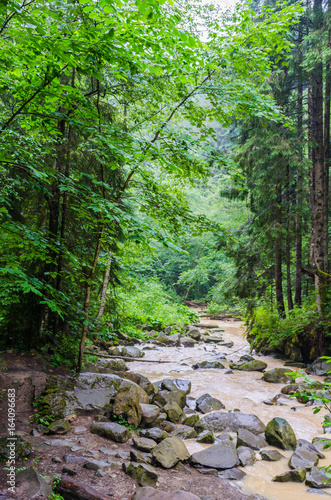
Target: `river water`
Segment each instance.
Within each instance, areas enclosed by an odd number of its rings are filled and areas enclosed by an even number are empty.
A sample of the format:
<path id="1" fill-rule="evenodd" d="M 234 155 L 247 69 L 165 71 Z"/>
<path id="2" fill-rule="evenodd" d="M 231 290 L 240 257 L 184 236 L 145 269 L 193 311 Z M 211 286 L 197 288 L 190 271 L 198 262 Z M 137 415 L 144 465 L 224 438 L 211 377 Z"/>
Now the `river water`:
<path id="1" fill-rule="evenodd" d="M 146 363 L 137 361 L 130 363 L 130 369 L 146 376 L 153 382 L 166 378 L 180 378 L 190 380 L 192 384 L 191 396 L 195 398 L 207 393 L 221 400 L 227 410 L 239 409 L 243 413 L 251 413 L 256 415 L 266 424 L 274 417 L 283 417 L 289 422 L 298 438 L 303 438 L 310 441 L 317 436 L 323 436 L 323 429 L 321 424 L 325 410 L 313 416 L 313 408 L 302 405 L 295 399 L 285 399 L 282 406 L 273 406 L 264 404 L 265 400 L 271 399 L 279 393 L 284 384 L 272 384 L 261 380 L 262 374 L 258 372 L 247 372 L 235 371 L 231 374 L 227 374 L 225 369 L 193 370 L 191 366 L 198 361 L 213 360 L 224 354 L 227 361 L 220 360 L 227 369 L 230 362 L 239 360 L 240 356 L 249 353 L 249 344 L 243 336 L 244 330 L 241 326 L 240 322 L 231 320 L 221 321 L 202 318 L 200 323 L 216 326 L 225 331 L 221 333 L 214 333 L 214 330 L 209 330 L 213 335 L 220 335 L 224 341 L 231 341 L 235 344 L 230 348 L 220 347 L 216 344 L 198 342 L 193 348 L 181 347 L 157 347 L 157 349 L 145 350 L 145 359 L 155 360 L 155 363 Z M 257 493 L 270 500 L 289 500 L 296 497 L 302 500 L 312 500 L 317 496 L 307 492 L 308 487 L 301 483 L 280 483 L 271 481 L 274 476 L 290 469 L 287 464 L 292 452 L 280 452 L 286 457 L 277 462 L 258 461 L 252 466 L 243 468 L 247 475 L 243 480 L 232 483 L 248 493 Z M 269 356 L 258 356 L 257 358 L 267 363 L 267 370 L 277 367 L 284 367 L 283 361 Z M 185 442 L 190 454 L 207 446 L 190 440 Z M 326 459 L 320 460 L 319 466 L 331 464 L 331 451 L 325 450 Z M 319 494 L 318 499 L 330 498 L 325 489 L 325 494 Z M 158 363 L 159 359 L 169 361 L 170 363 Z M 323 377 L 313 377 L 317 380 L 323 381 Z"/>

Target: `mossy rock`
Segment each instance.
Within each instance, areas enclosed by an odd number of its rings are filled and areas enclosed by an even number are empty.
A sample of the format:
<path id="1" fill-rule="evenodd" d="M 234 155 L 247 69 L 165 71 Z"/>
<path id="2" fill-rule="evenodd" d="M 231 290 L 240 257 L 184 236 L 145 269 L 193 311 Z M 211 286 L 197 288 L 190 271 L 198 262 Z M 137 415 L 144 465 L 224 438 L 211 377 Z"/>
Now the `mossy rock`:
<path id="1" fill-rule="evenodd" d="M 276 417 L 271 420 L 268 424 L 266 428 L 265 433 L 266 441 L 271 445 L 284 450 L 295 450 L 297 444 L 297 440 L 294 432 L 291 426 L 286 420 L 282 418 Z"/>

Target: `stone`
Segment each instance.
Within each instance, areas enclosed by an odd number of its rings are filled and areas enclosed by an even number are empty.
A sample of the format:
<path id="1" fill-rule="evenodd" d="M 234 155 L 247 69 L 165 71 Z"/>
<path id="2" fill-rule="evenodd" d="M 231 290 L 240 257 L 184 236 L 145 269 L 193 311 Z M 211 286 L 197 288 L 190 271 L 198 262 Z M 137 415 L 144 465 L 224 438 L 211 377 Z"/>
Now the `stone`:
<path id="1" fill-rule="evenodd" d="M 190 393 L 191 389 L 191 383 L 189 380 L 181 379 L 164 379 L 159 381 L 158 381 L 153 384 L 156 390 L 158 391 L 162 390 L 173 391 L 175 392 L 179 390 L 180 391 L 185 392 L 186 396 Z"/>
<path id="2" fill-rule="evenodd" d="M 32 450 L 32 444 L 21 437 L 15 435 L 10 437 L 6 436 L 0 438 L 0 459 L 6 461 L 14 452 L 16 461 L 23 458 L 27 457 L 31 454 Z"/>
<path id="3" fill-rule="evenodd" d="M 152 485 L 155 486 L 158 478 L 158 475 L 155 469 L 150 464 L 130 462 L 129 464 L 125 463 L 122 465 L 124 472 L 137 481 L 140 486 Z"/>
<path id="4" fill-rule="evenodd" d="M 260 453 L 262 460 L 269 461 L 277 461 L 284 457 L 281 453 L 276 450 L 260 450 Z"/>
<path id="5" fill-rule="evenodd" d="M 210 431 L 206 430 L 204 431 L 203 431 L 197 436 L 196 441 L 200 443 L 206 443 L 211 444 L 215 442 L 215 437 L 213 433 Z"/>
<path id="6" fill-rule="evenodd" d="M 124 418 L 129 424 L 134 426 L 134 429 L 138 427 L 141 421 L 142 417 L 142 411 L 140 403 L 148 404 L 149 400 L 148 395 L 136 384 L 130 382 L 129 384 L 123 383 L 120 388 L 115 398 L 114 403 L 112 409 L 113 414 L 118 417 L 120 416 Z"/>
<path id="7" fill-rule="evenodd" d="M 159 404 L 163 407 L 168 403 L 176 403 L 180 408 L 184 408 L 186 404 L 186 393 L 183 391 L 179 390 L 175 391 L 161 390 L 155 395 L 153 399 L 153 403 Z"/>
<path id="8" fill-rule="evenodd" d="M 191 367 L 195 370 L 200 369 L 223 369 L 225 368 L 223 364 L 221 362 L 217 361 L 204 361 L 196 363 Z"/>
<path id="9" fill-rule="evenodd" d="M 92 373 L 112 373 L 114 370 L 115 372 L 128 371 L 129 369 L 124 360 L 120 359 L 99 359 L 96 364 L 88 361 L 84 361 L 85 368 L 84 372 L 86 371 Z"/>
<path id="10" fill-rule="evenodd" d="M 244 446 L 240 446 L 237 448 L 237 452 L 240 463 L 243 466 L 252 465 L 256 462 L 255 453 L 251 448 Z"/>
<path id="11" fill-rule="evenodd" d="M 293 371 L 289 369 L 277 367 L 270 370 L 264 373 L 262 379 L 267 382 L 270 383 L 288 383 L 293 382 L 293 377 L 285 374 Z"/>
<path id="12" fill-rule="evenodd" d="M 215 398 L 214 398 L 208 394 L 205 394 L 196 399 L 196 410 L 200 411 L 205 414 L 207 413 L 225 408 L 224 404 L 219 400 Z"/>
<path id="13" fill-rule="evenodd" d="M 296 383 L 292 383 L 290 384 L 289 384 L 284 387 L 282 387 L 281 392 L 283 394 L 287 395 L 291 395 L 295 394 L 298 390 L 299 386 L 300 385 Z"/>
<path id="14" fill-rule="evenodd" d="M 176 424 L 173 423 L 166 420 L 164 420 L 158 425 L 159 429 L 166 431 L 167 433 L 171 433 L 177 429 L 177 428 Z"/>
<path id="15" fill-rule="evenodd" d="M 257 435 L 263 433 L 265 430 L 265 426 L 259 418 L 252 414 L 244 414 L 237 412 L 231 413 L 213 412 L 203 416 L 195 426 L 196 431 L 199 433 L 204 430 L 210 430 L 213 432 L 238 432 L 239 428 L 244 428 Z"/>
<path id="16" fill-rule="evenodd" d="M 316 467 L 311 467 L 311 471 L 307 472 L 306 480 L 305 483 L 306 485 L 311 487 L 312 488 L 330 488 L 331 486 L 331 482 L 329 482 L 329 478 L 325 475 L 325 471 Z"/>
<path id="17" fill-rule="evenodd" d="M 63 457 L 65 463 L 85 463 L 87 459 L 83 457 L 74 455 L 75 454 L 65 454 Z"/>
<path id="18" fill-rule="evenodd" d="M 171 437 L 165 439 L 160 443 L 153 449 L 152 454 L 155 460 L 161 465 L 165 468 L 170 468 L 175 466 L 179 461 L 183 461 L 189 459 L 190 455 L 185 445 L 181 439 Z"/>
<path id="19" fill-rule="evenodd" d="M 245 472 L 241 470 L 236 468 L 231 468 L 233 469 L 229 469 L 222 471 L 218 472 L 217 476 L 222 479 L 233 480 L 240 480 L 247 475 L 246 474 Z"/>
<path id="20" fill-rule="evenodd" d="M 265 437 L 267 442 L 271 445 L 284 450 L 288 450 L 295 449 L 297 444 L 296 437 L 292 428 L 288 422 L 284 419 L 277 417 L 269 422 L 266 428 L 265 433 Z"/>
<path id="21" fill-rule="evenodd" d="M 46 434 L 51 434 L 49 435 L 56 434 L 64 435 L 67 434 L 70 430 L 70 425 L 68 421 L 69 420 L 61 419 L 53 422 L 44 430 L 45 435 Z"/>
<path id="22" fill-rule="evenodd" d="M 322 376 L 327 374 L 331 369 L 331 365 L 324 359 L 317 358 L 312 364 L 312 365 L 305 370 L 309 374 L 313 374 L 318 376 Z"/>
<path id="23" fill-rule="evenodd" d="M 119 372 L 118 375 L 122 378 L 127 379 L 125 380 L 130 380 L 141 387 L 149 396 L 154 395 L 155 391 L 154 385 L 152 383 L 146 376 L 133 372 L 129 371 L 127 372 Z"/>
<path id="24" fill-rule="evenodd" d="M 185 418 L 184 419 L 182 423 L 185 425 L 189 426 L 194 427 L 197 422 L 198 422 L 200 418 L 199 415 L 195 414 L 191 414 L 193 415 L 190 415 Z"/>
<path id="25" fill-rule="evenodd" d="M 292 469 L 310 469 L 318 464 L 319 458 L 317 454 L 311 451 L 304 447 L 298 447 L 292 455 L 288 463 L 289 467 Z"/>
<path id="26" fill-rule="evenodd" d="M 297 452 L 300 447 L 300 449 L 302 448 L 306 449 L 314 453 L 320 458 L 322 459 L 325 458 L 325 455 L 312 443 L 304 439 L 299 439 L 297 442 L 297 446 L 296 450 Z"/>
<path id="27" fill-rule="evenodd" d="M 305 363 L 297 361 L 286 361 L 284 364 L 284 366 L 293 367 L 302 369 L 307 368 L 307 365 Z"/>
<path id="28" fill-rule="evenodd" d="M 156 420 L 159 415 L 161 410 L 158 406 L 150 404 L 144 404 L 140 404 L 142 414 L 141 423 L 142 427 L 143 426 L 153 423 Z"/>
<path id="29" fill-rule="evenodd" d="M 129 430 L 124 426 L 114 422 L 101 422 L 97 423 L 93 423 L 90 427 L 90 432 L 114 441 L 117 442 L 123 443 L 127 442 L 130 436 Z"/>
<path id="30" fill-rule="evenodd" d="M 93 471 L 101 470 L 105 471 L 111 468 L 112 464 L 108 462 L 100 460 L 101 461 L 95 460 L 86 460 L 83 465 L 83 468 L 90 470 L 95 470 Z"/>
<path id="31" fill-rule="evenodd" d="M 153 440 L 148 438 L 140 437 L 136 437 L 134 438 L 133 439 L 133 444 L 138 450 L 143 451 L 149 452 L 153 450 L 156 446 L 157 445 L 156 441 Z"/>
<path id="32" fill-rule="evenodd" d="M 277 482 L 298 482 L 300 483 L 305 481 L 306 477 L 306 470 L 304 469 L 295 469 L 293 470 L 287 471 L 281 474 L 275 476 L 272 480 L 272 481 Z"/>
<path id="33" fill-rule="evenodd" d="M 15 492 L 18 498 L 25 498 L 32 499 L 41 497 L 44 498 L 51 499 L 53 492 L 51 486 L 47 484 L 44 478 L 40 475 L 31 467 L 17 473 L 15 478 L 16 482 L 16 487 Z"/>
<path id="34" fill-rule="evenodd" d="M 181 426 L 172 432 L 172 436 L 175 437 L 177 437 L 184 440 L 187 439 L 192 439 L 197 437 L 197 433 L 193 427 L 183 425 Z"/>
<path id="35" fill-rule="evenodd" d="M 152 455 L 151 453 L 147 453 L 136 450 L 130 450 L 130 452 L 129 457 L 130 461 L 140 463 L 146 463 L 151 464 L 152 460 Z"/>
<path id="36" fill-rule="evenodd" d="M 164 333 L 165 332 L 160 332 L 158 336 L 156 337 L 155 342 L 155 343 L 170 346 L 179 346 L 180 344 L 180 336 L 176 335 L 175 338 L 171 338 L 175 336 L 169 336 Z"/>
<path id="37" fill-rule="evenodd" d="M 198 328 L 192 328 L 188 331 L 187 335 L 191 337 L 195 340 L 197 341 L 201 340 L 202 334 Z"/>
<path id="38" fill-rule="evenodd" d="M 267 363 L 264 362 L 259 360 L 256 360 L 252 361 L 247 361 L 236 363 L 230 363 L 229 367 L 233 370 L 248 371 L 264 371 L 267 367 Z"/>
<path id="39" fill-rule="evenodd" d="M 251 448 L 255 450 L 259 450 L 264 447 L 268 445 L 265 439 L 260 435 L 256 435 L 249 431 L 249 430 L 242 428 L 241 427 L 238 431 L 237 445 Z"/>
<path id="40" fill-rule="evenodd" d="M 133 495 L 131 500 L 201 500 L 197 496 L 189 492 L 180 490 L 176 490 L 172 492 L 165 492 L 157 489 L 146 487 L 137 490 Z"/>
<path id="41" fill-rule="evenodd" d="M 181 338 L 181 345 L 189 348 L 194 347 L 197 342 L 194 338 L 185 336 Z"/>
<path id="42" fill-rule="evenodd" d="M 139 432 L 139 436 L 144 437 L 155 440 L 158 444 L 159 443 L 163 440 L 170 437 L 170 436 L 167 432 L 162 430 L 158 428 L 152 428 L 148 429 L 143 429 Z"/>
<path id="43" fill-rule="evenodd" d="M 64 475 L 56 485 L 55 489 L 55 493 L 60 495 L 67 499 L 78 500 L 109 500 L 109 496 L 99 492 L 93 488 L 82 483 L 65 475 Z"/>
<path id="44" fill-rule="evenodd" d="M 62 469 L 62 473 L 66 474 L 70 476 L 76 476 L 77 474 L 78 473 L 74 470 L 67 467 L 63 467 Z"/>
<path id="45" fill-rule="evenodd" d="M 236 449 L 234 443 L 229 440 L 219 443 L 215 444 L 201 451 L 194 453 L 191 457 L 191 463 L 194 465 L 201 465 L 205 467 L 209 467 L 217 469 L 227 469 L 232 468 L 239 465 L 239 460 Z"/>
<path id="46" fill-rule="evenodd" d="M 111 350 L 111 354 L 115 356 L 119 355 L 124 357 L 141 358 L 145 355 L 145 353 L 136 347 L 132 346 L 127 346 L 123 347 L 116 347 Z"/>
<path id="47" fill-rule="evenodd" d="M 177 403 L 173 402 L 169 402 L 164 406 L 164 410 L 166 413 L 169 421 L 175 423 L 180 423 L 183 418 L 184 414 L 181 408 Z"/>

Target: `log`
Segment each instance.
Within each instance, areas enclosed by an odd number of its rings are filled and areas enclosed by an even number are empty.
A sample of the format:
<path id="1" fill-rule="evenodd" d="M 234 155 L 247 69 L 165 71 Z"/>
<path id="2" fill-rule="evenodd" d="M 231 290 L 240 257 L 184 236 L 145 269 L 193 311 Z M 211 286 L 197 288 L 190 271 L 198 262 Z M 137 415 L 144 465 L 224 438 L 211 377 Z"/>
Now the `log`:
<path id="1" fill-rule="evenodd" d="M 64 500 L 109 500 L 109 496 L 103 493 L 99 492 L 93 488 L 89 486 L 79 482 L 65 475 L 62 475 L 60 480 L 55 489 L 56 493 L 57 493 L 63 496 Z M 118 498 L 112 497 L 113 500 L 119 500 Z"/>
<path id="2" fill-rule="evenodd" d="M 136 358 L 121 356 L 104 355 L 91 352 L 86 354 L 90 355 L 95 356 L 107 359 L 122 359 L 126 361 L 132 362 L 135 361 L 139 362 L 156 363 L 172 363 L 175 361 L 157 360 L 148 360 L 141 358 Z"/>

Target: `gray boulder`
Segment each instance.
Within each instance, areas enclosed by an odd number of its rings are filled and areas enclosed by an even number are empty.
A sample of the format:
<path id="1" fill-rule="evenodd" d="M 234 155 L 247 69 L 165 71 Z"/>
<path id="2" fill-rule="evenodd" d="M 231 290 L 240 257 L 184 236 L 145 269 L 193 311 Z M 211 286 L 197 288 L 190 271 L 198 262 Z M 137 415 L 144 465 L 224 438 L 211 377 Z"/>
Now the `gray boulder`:
<path id="1" fill-rule="evenodd" d="M 259 450 L 264 447 L 268 445 L 267 444 L 266 440 L 261 436 L 263 435 L 256 435 L 244 428 L 240 428 L 238 431 L 237 446 L 242 446 L 251 448 L 255 450 Z"/>
<path id="2" fill-rule="evenodd" d="M 191 457 L 191 464 L 196 465 L 218 469 L 227 469 L 232 468 L 239 465 L 239 460 L 235 446 L 233 442 L 229 438 L 229 440 L 213 445 L 208 448 L 198 452 L 194 453 Z"/>
<path id="3" fill-rule="evenodd" d="M 193 427 L 183 425 L 173 431 L 172 434 L 173 437 L 177 437 L 184 440 L 188 439 L 192 439 L 197 437 L 197 433 Z"/>
<path id="4" fill-rule="evenodd" d="M 265 433 L 266 440 L 269 444 L 281 449 L 286 450 L 295 449 L 297 444 L 296 437 L 292 428 L 288 422 L 284 419 L 276 417 L 269 422 L 266 428 Z"/>
<path id="5" fill-rule="evenodd" d="M 158 336 L 156 337 L 155 342 L 156 344 L 160 344 L 170 346 L 176 346 L 180 345 L 180 337 L 179 335 L 169 336 L 164 333 L 165 332 L 160 332 Z"/>
<path id="6" fill-rule="evenodd" d="M 96 422 L 90 425 L 90 432 L 114 441 L 118 442 L 123 443 L 127 442 L 130 436 L 129 430 L 124 426 L 114 422 Z"/>
<path id="7" fill-rule="evenodd" d="M 111 350 L 111 354 L 115 356 L 120 356 L 134 358 L 139 358 L 144 357 L 145 353 L 136 347 L 132 346 L 127 346 L 123 347 L 117 346 Z"/>
<path id="8" fill-rule="evenodd" d="M 133 444 L 137 449 L 141 451 L 148 452 L 152 451 L 156 446 L 157 445 L 156 441 L 153 440 L 149 438 L 140 437 L 136 437 L 134 438 L 133 439 Z"/>
<path id="9" fill-rule="evenodd" d="M 187 395 L 190 393 L 191 389 L 191 383 L 189 380 L 181 379 L 164 379 L 159 381 L 158 381 L 153 384 L 155 388 L 156 392 L 159 391 L 164 390 L 177 392 L 178 391 L 186 392 L 184 393 Z"/>
<path id="10" fill-rule="evenodd" d="M 237 448 L 237 452 L 240 463 L 242 466 L 253 465 L 256 460 L 255 456 L 255 452 L 250 448 L 245 446 L 240 446 Z"/>
<path id="11" fill-rule="evenodd" d="M 129 424 L 137 428 L 141 421 L 142 417 L 142 411 L 140 403 L 148 404 L 149 400 L 148 396 L 142 388 L 136 384 L 130 381 L 124 381 L 115 397 L 114 403 L 112 409 L 113 414 L 118 417 L 121 416 L 126 419 Z"/>
<path id="12" fill-rule="evenodd" d="M 236 468 L 231 468 L 233 469 L 229 469 L 218 472 L 217 476 L 222 479 L 233 480 L 239 480 L 243 479 L 243 477 L 247 476 L 245 472 L 241 470 Z M 265 500 L 265 499 L 261 497 L 257 498 L 259 497 L 255 496 L 251 499 L 257 500 L 262 499 L 260 500 Z"/>
<path id="13" fill-rule="evenodd" d="M 160 405 L 160 406 L 164 406 L 168 403 L 176 403 L 180 408 L 184 408 L 185 405 L 186 407 L 186 392 L 179 390 L 175 391 L 161 390 L 153 397 L 153 402 Z"/>
<path id="14" fill-rule="evenodd" d="M 60 419 L 53 422 L 46 428 L 44 429 L 44 433 L 52 435 L 53 434 L 58 434 L 63 435 L 67 434 L 70 430 L 70 425 L 69 421 L 64 419 Z"/>
<path id="15" fill-rule="evenodd" d="M 197 342 L 194 338 L 186 336 L 185 336 L 181 338 L 181 345 L 189 348 L 194 347 Z"/>
<path id="16" fill-rule="evenodd" d="M 331 487 L 331 483 L 329 479 L 325 474 L 325 471 L 316 467 L 312 467 L 311 471 L 307 472 L 307 474 L 305 484 L 310 487 L 319 489 L 322 488 L 329 488 Z"/>
<path id="17" fill-rule="evenodd" d="M 210 430 L 213 432 L 238 432 L 239 428 L 244 428 L 257 435 L 263 433 L 265 430 L 265 426 L 259 418 L 252 414 L 243 414 L 238 412 L 230 413 L 214 412 L 203 416 L 195 426 L 198 433 L 202 432 L 204 430 Z"/>
<path id="18" fill-rule="evenodd" d="M 152 454 L 156 461 L 165 468 L 171 468 L 175 466 L 179 461 L 183 461 L 189 459 L 190 455 L 185 445 L 181 439 L 170 437 L 172 438 L 166 438 L 153 449 Z"/>
<path id="19" fill-rule="evenodd" d="M 199 415 L 195 414 L 194 414 L 187 416 L 183 421 L 183 425 L 187 425 L 193 427 L 194 427 L 197 422 L 198 422 L 200 418 Z"/>
<path id="20" fill-rule="evenodd" d="M 139 436 L 144 437 L 155 440 L 158 443 L 167 438 L 171 436 L 165 431 L 158 428 L 151 428 L 149 429 L 144 429 L 139 432 Z"/>
<path id="21" fill-rule="evenodd" d="M 205 414 L 207 413 L 225 408 L 224 404 L 220 401 L 218 399 L 214 398 L 208 394 L 205 394 L 196 399 L 196 410 L 197 410 Z"/>
<path id="22" fill-rule="evenodd" d="M 175 423 L 179 423 L 182 421 L 184 414 L 181 408 L 177 403 L 173 402 L 168 402 L 164 407 L 164 411 L 166 412 L 168 420 L 171 422 Z"/>
<path id="23" fill-rule="evenodd" d="M 203 431 L 197 436 L 196 441 L 200 443 L 204 443 L 211 444 L 215 442 L 215 438 L 214 434 L 210 431 L 206 430 L 207 431 Z"/>
<path id="24" fill-rule="evenodd" d="M 141 424 L 143 426 L 153 423 L 156 420 L 159 415 L 161 410 L 158 406 L 150 404 L 145 404 L 141 403 L 140 405 L 142 413 L 142 417 Z"/>
<path id="25" fill-rule="evenodd" d="M 52 499 L 53 493 L 51 486 L 47 484 L 43 477 L 36 472 L 32 467 L 21 471 L 16 474 L 16 487 L 15 492 L 18 498 L 26 498 L 30 499 L 39 498 L 43 498 Z"/>
<path id="26" fill-rule="evenodd" d="M 204 361 L 196 363 L 191 367 L 195 370 L 200 369 L 223 369 L 225 368 L 223 364 L 221 362 L 217 361 Z"/>
<path id="27" fill-rule="evenodd" d="M 260 454 L 262 459 L 266 461 L 277 461 L 284 457 L 281 453 L 276 450 L 260 450 Z"/>
<path id="28" fill-rule="evenodd" d="M 282 368 L 278 367 L 270 370 L 264 373 L 262 379 L 267 382 L 272 383 L 288 383 L 293 382 L 293 378 L 290 376 L 285 374 L 293 371 L 288 368 Z"/>
<path id="29" fill-rule="evenodd" d="M 304 447 L 298 447 L 292 455 L 290 459 L 288 464 L 291 469 L 310 469 L 318 464 L 319 458 L 317 454 L 311 451 Z"/>
<path id="30" fill-rule="evenodd" d="M 264 362 L 259 360 L 254 360 L 252 361 L 245 361 L 237 363 L 232 363 L 229 365 L 230 369 L 238 370 L 243 371 L 264 371 L 267 367 L 267 363 Z"/>
<path id="31" fill-rule="evenodd" d="M 118 372 L 130 370 L 129 369 L 123 359 L 99 359 L 97 363 L 93 363 L 85 360 L 84 366 L 85 364 L 85 369 L 83 373 L 86 371 L 92 373 L 112 373 L 113 371 Z"/>

